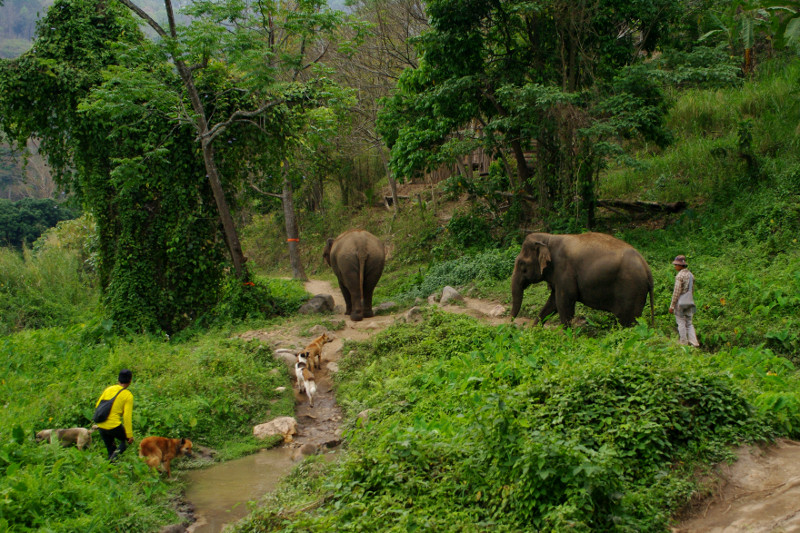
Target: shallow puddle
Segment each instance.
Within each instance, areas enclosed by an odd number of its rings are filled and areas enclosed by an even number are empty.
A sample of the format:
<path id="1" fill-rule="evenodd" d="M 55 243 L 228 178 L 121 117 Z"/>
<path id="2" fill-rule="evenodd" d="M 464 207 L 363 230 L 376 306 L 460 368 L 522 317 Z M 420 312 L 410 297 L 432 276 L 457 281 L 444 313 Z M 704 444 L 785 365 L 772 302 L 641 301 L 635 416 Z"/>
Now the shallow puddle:
<path id="1" fill-rule="evenodd" d="M 206 469 L 190 471 L 184 475 L 187 485 L 185 497 L 194 507 L 197 520 L 186 531 L 196 533 L 220 533 L 226 524 L 230 524 L 249 514 L 247 502 L 259 500 L 265 494 L 275 489 L 280 480 L 287 475 L 296 463 L 292 460 L 293 450 L 289 448 L 272 448 L 238 459 L 216 464 Z"/>

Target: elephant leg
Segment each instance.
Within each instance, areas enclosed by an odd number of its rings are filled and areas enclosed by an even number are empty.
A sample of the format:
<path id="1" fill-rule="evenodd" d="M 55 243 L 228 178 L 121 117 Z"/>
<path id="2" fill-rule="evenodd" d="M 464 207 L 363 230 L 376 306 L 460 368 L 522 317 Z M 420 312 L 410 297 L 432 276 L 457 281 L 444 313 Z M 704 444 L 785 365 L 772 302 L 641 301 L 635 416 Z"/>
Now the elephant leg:
<path id="1" fill-rule="evenodd" d="M 362 320 L 364 316 L 363 312 L 362 299 L 363 296 L 361 288 L 356 285 L 350 293 L 351 302 L 350 311 L 349 315 L 350 315 L 351 320 L 356 321 Z"/>
<path id="2" fill-rule="evenodd" d="M 345 315 L 350 315 L 352 311 L 352 305 L 351 294 L 347 287 L 347 286 L 343 279 L 339 278 L 339 284 L 345 303 L 346 308 L 345 311 Z"/>
<path id="3" fill-rule="evenodd" d="M 570 325 L 573 319 L 575 312 L 575 300 L 570 298 L 561 292 L 555 299 L 560 320 L 563 325 Z"/>
<path id="4" fill-rule="evenodd" d="M 363 317 L 368 318 L 374 316 L 374 313 L 372 307 L 372 303 L 374 290 L 381 276 L 383 268 L 383 265 L 379 265 L 378 267 L 370 269 L 365 276 L 363 294 Z"/>
<path id="5" fill-rule="evenodd" d="M 556 300 L 554 291 L 551 291 L 550 295 L 547 301 L 544 306 L 540 311 L 537 318 L 533 323 L 537 324 L 541 322 L 543 323 L 548 316 L 556 312 L 557 310 Z"/>

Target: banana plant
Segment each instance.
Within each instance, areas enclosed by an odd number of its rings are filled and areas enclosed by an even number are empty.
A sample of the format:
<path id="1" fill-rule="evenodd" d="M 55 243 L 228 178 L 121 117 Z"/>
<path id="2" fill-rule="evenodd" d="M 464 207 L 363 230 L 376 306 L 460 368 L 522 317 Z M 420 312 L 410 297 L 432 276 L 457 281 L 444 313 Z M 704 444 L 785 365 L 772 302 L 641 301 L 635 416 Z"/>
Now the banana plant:
<path id="1" fill-rule="evenodd" d="M 757 2 L 745 0 L 737 0 L 727 4 L 723 11 L 709 14 L 712 29 L 699 38 L 701 42 L 714 36 L 721 37 L 734 55 L 742 51 L 744 63 L 743 70 L 744 74 L 751 74 L 754 64 L 753 50 L 757 34 L 761 33 L 772 42 L 773 48 L 780 49 L 790 46 L 800 49 L 800 1 L 779 1 Z"/>

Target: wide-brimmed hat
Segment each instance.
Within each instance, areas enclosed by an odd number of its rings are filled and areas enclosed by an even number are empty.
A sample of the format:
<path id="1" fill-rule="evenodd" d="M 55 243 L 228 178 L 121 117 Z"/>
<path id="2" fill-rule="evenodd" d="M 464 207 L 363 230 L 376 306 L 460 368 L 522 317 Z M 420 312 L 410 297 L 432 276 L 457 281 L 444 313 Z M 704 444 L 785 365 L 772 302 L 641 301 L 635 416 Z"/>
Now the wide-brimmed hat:
<path id="1" fill-rule="evenodd" d="M 686 261 L 686 257 L 683 255 L 680 255 L 676 256 L 672 263 L 673 265 L 684 266 L 688 266 L 687 262 Z"/>

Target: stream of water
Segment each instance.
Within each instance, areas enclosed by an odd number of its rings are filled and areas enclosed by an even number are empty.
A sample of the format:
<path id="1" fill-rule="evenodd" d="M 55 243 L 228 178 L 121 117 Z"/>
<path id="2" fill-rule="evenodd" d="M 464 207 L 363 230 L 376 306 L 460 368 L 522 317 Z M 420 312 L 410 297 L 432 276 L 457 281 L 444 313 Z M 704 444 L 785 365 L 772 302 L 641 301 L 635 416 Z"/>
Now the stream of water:
<path id="1" fill-rule="evenodd" d="M 291 448 L 278 447 L 266 450 L 238 459 L 216 464 L 206 469 L 190 471 L 185 474 L 187 485 L 185 497 L 194 507 L 197 520 L 186 530 L 191 533 L 220 533 L 226 524 L 230 524 L 249 514 L 247 502 L 259 500 L 263 495 L 275 489 L 280 480 L 287 475 L 295 464 L 292 459 L 293 452 Z"/>

